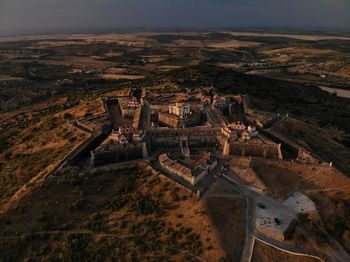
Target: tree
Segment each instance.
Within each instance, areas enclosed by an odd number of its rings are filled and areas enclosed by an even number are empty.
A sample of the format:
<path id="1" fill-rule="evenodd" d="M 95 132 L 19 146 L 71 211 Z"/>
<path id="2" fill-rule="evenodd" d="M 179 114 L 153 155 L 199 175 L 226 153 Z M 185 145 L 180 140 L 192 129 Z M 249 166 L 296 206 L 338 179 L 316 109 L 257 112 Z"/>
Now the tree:
<path id="1" fill-rule="evenodd" d="M 350 231 L 348 230 L 346 230 L 343 235 L 343 238 L 345 246 L 349 249 L 350 249 Z"/>
<path id="2" fill-rule="evenodd" d="M 299 223 L 306 228 L 308 228 L 310 224 L 311 221 L 308 214 L 300 213 L 298 213 L 297 218 Z"/>
<path id="3" fill-rule="evenodd" d="M 307 240 L 307 239 L 304 234 L 300 234 L 302 233 L 296 235 L 296 240 L 300 242 L 306 242 Z"/>
<path id="4" fill-rule="evenodd" d="M 63 116 L 65 120 L 66 119 L 67 120 L 72 118 L 72 114 L 67 112 L 63 114 L 65 115 Z"/>
<path id="5" fill-rule="evenodd" d="M 295 230 L 292 228 L 288 228 L 284 231 L 283 235 L 285 240 L 289 240 L 293 239 L 293 234 L 294 236 Z"/>

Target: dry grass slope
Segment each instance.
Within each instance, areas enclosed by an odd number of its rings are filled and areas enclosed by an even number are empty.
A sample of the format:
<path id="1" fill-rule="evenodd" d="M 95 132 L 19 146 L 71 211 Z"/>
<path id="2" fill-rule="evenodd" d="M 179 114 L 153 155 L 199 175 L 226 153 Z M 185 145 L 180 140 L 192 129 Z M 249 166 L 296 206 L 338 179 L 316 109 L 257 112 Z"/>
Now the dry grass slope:
<path id="1" fill-rule="evenodd" d="M 180 187 L 174 182 L 150 169 L 137 165 L 115 171 L 91 174 L 67 176 L 56 180 L 50 180 L 34 189 L 16 206 L 0 217 L 1 245 L 7 248 L 0 250 L 0 258 L 8 257 L 16 261 L 22 261 L 27 258 L 35 260 L 56 259 L 67 261 L 97 259 L 133 259 L 147 261 L 196 261 L 200 258 L 210 261 L 217 261 L 222 257 L 240 257 L 240 245 L 244 240 L 244 236 L 234 235 L 225 235 L 231 239 L 221 240 L 222 230 L 227 230 L 228 216 L 221 216 L 226 211 L 235 213 L 240 223 L 244 218 L 237 211 L 241 205 L 239 201 L 235 206 L 228 202 L 214 211 L 211 201 L 198 201 L 192 193 Z M 227 240 L 236 244 L 234 254 L 227 252 L 227 246 L 221 246 Z M 242 235 L 242 227 L 230 223 L 234 231 Z M 220 219 L 217 227 L 212 224 Z"/>
<path id="2" fill-rule="evenodd" d="M 302 256 L 294 255 L 287 253 L 275 248 L 261 242 L 257 240 L 255 243 L 252 259 L 252 262 L 281 262 L 279 261 L 288 262 L 319 262 L 320 260 L 314 258 Z"/>

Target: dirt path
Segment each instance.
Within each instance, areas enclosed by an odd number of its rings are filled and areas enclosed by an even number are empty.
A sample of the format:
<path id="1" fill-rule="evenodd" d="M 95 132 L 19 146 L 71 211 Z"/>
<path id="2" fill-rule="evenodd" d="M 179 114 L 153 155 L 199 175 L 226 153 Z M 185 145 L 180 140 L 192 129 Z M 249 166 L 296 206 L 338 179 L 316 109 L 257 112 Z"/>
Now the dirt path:
<path id="1" fill-rule="evenodd" d="M 43 182 L 45 177 L 49 175 L 51 173 L 45 174 L 43 171 L 36 176 L 33 177 L 30 181 L 25 184 L 17 191 L 16 191 L 14 195 L 12 195 L 10 199 L 0 207 L 0 215 L 5 213 L 9 208 L 13 207 L 26 195 L 30 192 L 32 188 L 37 186 Z"/>
<path id="2" fill-rule="evenodd" d="M 87 139 L 78 144 L 66 155 L 60 160 L 56 160 L 58 161 L 54 163 L 56 164 L 51 164 L 38 174 L 32 178 L 11 196 L 9 200 L 0 206 L 0 215 L 4 214 L 4 213 L 12 207 L 16 206 L 17 203 L 26 195 L 30 192 L 33 187 L 37 187 L 45 181 L 45 179 L 49 177 L 58 169 L 79 150 L 82 148 L 91 137 Z"/>

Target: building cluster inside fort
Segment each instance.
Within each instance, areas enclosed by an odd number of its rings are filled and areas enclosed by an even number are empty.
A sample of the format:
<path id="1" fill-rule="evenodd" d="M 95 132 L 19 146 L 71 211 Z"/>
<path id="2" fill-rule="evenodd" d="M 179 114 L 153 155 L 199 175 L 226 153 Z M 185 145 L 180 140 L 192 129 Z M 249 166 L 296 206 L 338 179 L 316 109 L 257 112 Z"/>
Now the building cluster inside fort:
<path id="1" fill-rule="evenodd" d="M 113 142 L 119 143 L 123 145 L 123 144 L 127 144 L 130 142 L 135 142 L 133 143 L 141 142 L 145 136 L 146 135 L 146 131 L 144 130 L 140 130 L 136 129 L 136 131 L 132 126 L 128 125 L 124 125 L 126 126 L 121 126 L 116 130 L 112 130 L 112 132 L 110 136 Z"/>
<path id="2" fill-rule="evenodd" d="M 158 118 L 159 124 L 165 125 L 166 126 L 175 128 L 186 127 L 190 127 L 197 126 L 201 125 L 201 112 L 196 111 L 192 109 L 192 111 L 190 105 L 182 103 L 177 103 L 174 105 L 169 105 L 168 110 L 163 110 L 158 113 Z"/>
<path id="3" fill-rule="evenodd" d="M 226 155 L 252 156 L 277 159 L 283 158 L 279 145 L 260 135 L 254 123 L 248 122 L 245 118 L 244 98 L 240 95 L 223 96 L 217 95 L 210 95 L 212 88 L 201 92 L 190 90 L 180 92 L 176 89 L 172 91 L 163 87 L 158 90 L 142 88 L 141 97 L 137 98 L 130 89 L 126 94 L 117 98 L 120 113 L 119 117 L 127 120 L 130 124 L 115 126 L 108 138 L 94 152 L 94 159 L 98 162 L 103 162 L 100 156 L 107 157 L 111 161 L 123 159 L 128 160 L 147 157 L 160 151 L 167 151 L 158 159 L 164 168 L 194 184 L 200 180 L 203 174 L 207 174 L 211 170 L 206 167 L 211 165 L 206 161 L 203 165 L 199 165 L 194 168 L 186 162 L 170 156 L 170 152 L 184 155 L 188 160 L 191 149 L 204 149 L 213 150 L 219 154 Z"/>
<path id="4" fill-rule="evenodd" d="M 123 117 L 133 117 L 137 108 L 139 108 L 141 105 L 137 98 L 133 97 L 131 98 L 120 98 L 119 101 L 120 107 L 122 114 Z"/>
<path id="5" fill-rule="evenodd" d="M 226 138 L 233 142 L 238 141 L 245 142 L 249 142 L 251 139 L 258 138 L 258 132 L 255 125 L 250 125 L 246 126 L 244 123 L 237 121 L 239 122 L 234 122 L 222 127 L 221 130 L 222 135 Z"/>

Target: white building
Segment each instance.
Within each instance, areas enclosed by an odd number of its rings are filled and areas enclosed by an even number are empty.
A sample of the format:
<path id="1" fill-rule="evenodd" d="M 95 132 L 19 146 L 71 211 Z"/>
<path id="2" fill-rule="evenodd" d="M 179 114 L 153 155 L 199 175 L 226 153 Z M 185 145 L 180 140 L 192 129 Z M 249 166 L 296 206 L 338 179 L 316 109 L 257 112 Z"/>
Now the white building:
<path id="1" fill-rule="evenodd" d="M 172 114 L 182 117 L 191 113 L 190 106 L 182 104 L 183 103 L 176 103 L 176 105 L 169 105 L 169 113 Z"/>
<path id="2" fill-rule="evenodd" d="M 121 145 L 128 144 L 128 140 L 126 136 L 125 135 L 118 132 L 114 133 L 112 133 L 111 136 L 112 141 L 118 143 L 123 144 Z"/>
<path id="3" fill-rule="evenodd" d="M 247 130 L 250 134 L 250 137 L 253 138 L 258 136 L 258 132 L 256 128 L 256 126 L 253 126 L 249 125 L 247 129 Z"/>
<path id="4" fill-rule="evenodd" d="M 238 136 L 237 131 L 232 128 L 226 126 L 221 128 L 221 132 L 225 137 L 233 140 L 233 141 L 237 140 Z"/>
<path id="5" fill-rule="evenodd" d="M 249 133 L 256 132 L 256 127 L 252 125 L 249 125 L 247 129 Z"/>

